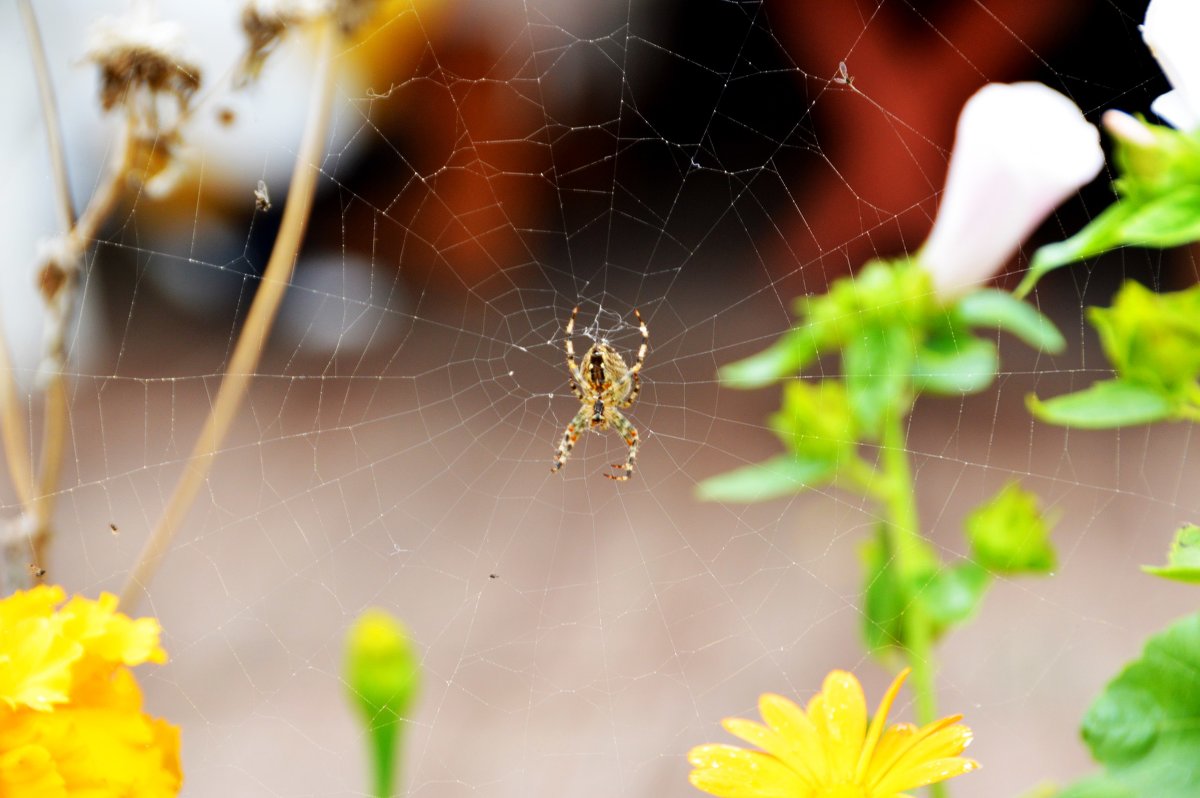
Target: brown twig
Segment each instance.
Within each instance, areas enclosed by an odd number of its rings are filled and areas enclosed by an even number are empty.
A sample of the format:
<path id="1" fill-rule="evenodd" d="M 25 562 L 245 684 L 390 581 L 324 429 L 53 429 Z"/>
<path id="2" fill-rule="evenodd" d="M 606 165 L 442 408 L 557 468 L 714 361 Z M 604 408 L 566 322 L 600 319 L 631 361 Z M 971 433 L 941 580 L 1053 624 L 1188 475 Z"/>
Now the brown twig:
<path id="1" fill-rule="evenodd" d="M 334 85 L 332 63 L 336 29 L 328 20 L 319 24 L 317 62 L 308 116 L 293 172 L 279 231 L 259 287 L 206 421 L 178 483 L 140 555 L 121 593 L 119 605 L 128 612 L 146 588 L 211 469 L 215 457 L 243 400 L 292 274 L 312 206 L 320 157 L 328 126 Z"/>

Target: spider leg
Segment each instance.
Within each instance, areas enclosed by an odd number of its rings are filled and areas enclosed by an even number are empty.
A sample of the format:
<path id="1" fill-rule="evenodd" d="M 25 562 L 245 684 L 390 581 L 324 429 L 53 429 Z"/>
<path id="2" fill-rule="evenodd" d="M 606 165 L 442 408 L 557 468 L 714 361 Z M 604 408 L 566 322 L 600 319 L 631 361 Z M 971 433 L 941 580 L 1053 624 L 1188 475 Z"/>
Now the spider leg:
<path id="1" fill-rule="evenodd" d="M 610 467 L 625 472 L 620 474 L 613 474 L 605 473 L 604 476 L 615 481 L 627 481 L 632 476 L 639 443 L 638 430 L 618 411 L 612 408 L 610 423 L 622 436 L 629 448 L 629 453 L 625 464 L 614 464 Z"/>
<path id="2" fill-rule="evenodd" d="M 635 308 L 634 313 L 639 323 L 639 327 L 642 337 L 642 342 L 638 352 L 636 361 L 630 369 L 629 376 L 636 376 L 643 366 L 648 349 L 649 339 L 648 327 L 642 318 L 639 311 Z"/>
<path id="3" fill-rule="evenodd" d="M 631 406 L 638 397 L 640 390 L 640 376 L 635 372 L 632 376 L 630 394 L 617 406 L 621 408 L 627 408 Z"/>
<path id="4" fill-rule="evenodd" d="M 583 401 L 583 394 L 580 386 L 584 381 L 575 358 L 575 354 L 572 339 L 573 331 L 579 307 L 575 305 L 565 330 L 565 347 L 567 359 L 567 365 L 571 376 L 570 387 L 577 398 Z"/>
<path id="5" fill-rule="evenodd" d="M 614 394 L 619 395 L 626 385 L 630 385 L 630 393 L 618 406 L 626 409 L 636 400 L 640 391 L 640 384 L 639 373 L 643 366 L 648 349 L 649 339 L 648 327 L 636 308 L 634 313 L 638 321 L 640 331 L 642 335 L 642 342 L 639 348 L 636 360 L 615 388 Z"/>
<path id="6" fill-rule="evenodd" d="M 570 454 L 581 432 L 585 428 L 590 411 L 588 406 L 584 405 L 569 424 L 564 432 L 554 458 L 550 473 L 556 473 L 562 468 Z"/>

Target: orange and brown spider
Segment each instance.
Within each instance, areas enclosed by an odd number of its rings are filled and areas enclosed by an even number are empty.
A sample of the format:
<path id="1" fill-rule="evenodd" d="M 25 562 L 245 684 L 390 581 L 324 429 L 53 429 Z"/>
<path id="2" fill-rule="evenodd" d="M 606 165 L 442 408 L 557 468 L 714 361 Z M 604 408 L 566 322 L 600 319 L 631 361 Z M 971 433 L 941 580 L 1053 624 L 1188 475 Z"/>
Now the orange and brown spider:
<path id="1" fill-rule="evenodd" d="M 648 349 L 649 337 L 648 329 L 638 310 L 634 310 L 643 339 L 633 366 L 627 367 L 622 357 L 606 341 L 595 342 L 584 355 L 582 371 L 575 359 L 572 337 L 579 308 L 575 306 L 565 330 L 565 345 L 571 390 L 581 402 L 581 407 L 564 432 L 550 472 L 558 472 L 569 456 L 581 432 L 587 428 L 601 433 L 611 427 L 619 433 L 630 448 L 626 463 L 611 466 L 624 473 L 603 475 L 614 480 L 626 482 L 632 475 L 639 442 L 638 431 L 620 411 L 631 406 L 638 396 L 640 389 L 639 373 L 643 366 Z"/>

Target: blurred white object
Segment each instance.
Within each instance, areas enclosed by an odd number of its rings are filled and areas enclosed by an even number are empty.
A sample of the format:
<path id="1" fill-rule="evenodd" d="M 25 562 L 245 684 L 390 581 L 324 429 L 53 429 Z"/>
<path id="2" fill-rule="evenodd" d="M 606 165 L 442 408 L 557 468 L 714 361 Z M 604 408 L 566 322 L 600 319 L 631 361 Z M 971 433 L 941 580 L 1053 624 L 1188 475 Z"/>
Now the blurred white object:
<path id="1" fill-rule="evenodd" d="M 1098 132 L 1067 97 L 1039 83 L 989 84 L 969 98 L 959 119 L 946 184 L 932 232 L 916 257 L 931 274 L 936 290 L 944 298 L 951 298 L 989 279 L 1006 263 L 1022 242 L 1057 205 L 1095 177 L 1105 162 Z"/>
<path id="2" fill-rule="evenodd" d="M 349 253 L 312 254 L 299 260 L 276 324 L 279 345 L 292 348 L 309 357 L 328 357 L 343 353 L 361 354 L 381 346 L 392 347 L 401 332 L 408 312 L 408 295 L 396 271 L 378 268 L 365 258 Z"/>
<path id="3" fill-rule="evenodd" d="M 1151 105 L 1153 112 L 1177 129 L 1191 131 L 1200 128 L 1200 47 L 1196 44 L 1200 33 L 1200 3 L 1195 0 L 1151 0 L 1141 28 L 1143 37 L 1172 86 L 1172 90 L 1158 97 Z"/>

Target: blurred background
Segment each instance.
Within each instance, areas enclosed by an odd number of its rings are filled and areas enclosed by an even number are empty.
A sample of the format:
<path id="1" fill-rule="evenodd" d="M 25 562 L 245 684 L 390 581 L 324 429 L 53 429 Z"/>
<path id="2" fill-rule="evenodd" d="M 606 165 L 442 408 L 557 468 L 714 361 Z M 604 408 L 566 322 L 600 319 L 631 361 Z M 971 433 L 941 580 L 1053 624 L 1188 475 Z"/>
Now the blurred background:
<path id="1" fill-rule="evenodd" d="M 377 604 L 405 619 L 421 652 L 425 684 L 405 741 L 404 783 L 410 796 L 688 796 L 686 749 L 725 738 L 719 718 L 750 715 L 762 691 L 808 698 L 831 667 L 856 669 L 874 702 L 892 674 L 862 653 L 858 549 L 877 519 L 860 499 L 828 490 L 749 507 L 699 504 L 691 495 L 699 480 L 778 451 L 765 421 L 779 394 L 720 389 L 716 367 L 760 349 L 789 325 L 791 300 L 863 265 L 919 246 L 931 224 L 961 103 L 985 81 L 1040 80 L 1072 97 L 1094 122 L 1107 107 L 1143 112 L 1166 85 L 1137 31 L 1146 3 L 1097 0 L 958 2 L 647 0 L 414 0 L 374 34 L 339 51 L 335 112 L 306 243 L 260 373 L 209 480 L 140 609 L 162 619 L 171 664 L 142 673 L 149 710 L 182 726 L 186 796 L 366 795 L 365 737 L 342 699 L 341 638 L 358 612 Z M 1195 592 L 1141 575 L 1135 564 L 1160 562 L 1174 528 L 1197 514 L 1190 426 L 1072 434 L 1032 423 L 1022 399 L 1080 388 L 1108 372 L 1082 309 L 1106 302 L 1124 277 L 1174 289 L 1196 281 L 1194 253 L 1129 251 L 1047 278 L 1035 297 L 1072 342 L 1066 355 L 1049 359 L 1002 340 L 1003 374 L 992 391 L 960 401 L 921 402 L 909 431 L 923 524 L 948 561 L 965 555 L 961 518 L 1015 476 L 1056 513 L 1060 568 L 1050 579 L 1000 580 L 976 622 L 941 646 L 940 705 L 972 725 L 983 770 L 951 786 L 956 794 L 998 798 L 1090 770 L 1076 727 L 1089 702 L 1151 633 L 1195 606 Z M 73 355 L 71 440 L 47 578 L 78 592 L 118 591 L 184 466 L 272 247 L 305 110 L 313 55 L 301 37 L 274 53 L 259 84 L 235 93 L 228 79 L 242 48 L 238 3 L 159 1 L 158 14 L 181 23 L 205 77 L 188 143 L 189 175 L 164 201 L 129 193 L 89 258 Z M 38 241 L 56 230 L 46 150 L 27 49 L 11 3 L 0 9 L 1 149 L 11 161 L 0 203 L 0 310 L 31 412 L 42 317 L 31 274 Z M 555 445 L 577 407 L 563 366 L 562 327 L 578 303 L 577 352 L 602 337 L 631 354 L 639 341 L 631 310 L 640 308 L 652 335 L 640 400 L 628 413 L 644 439 L 634 480 L 615 485 L 599 475 L 626 454 L 617 436 L 585 436 L 560 476 L 548 473 Z M 94 189 L 114 134 L 95 101 L 95 70 L 83 61 L 90 24 L 126 6 L 105 0 L 72 7 L 37 2 L 65 126 L 77 205 Z M 1029 247 L 1073 233 L 1112 199 L 1102 178 L 1050 219 Z M 253 191 L 263 179 L 274 207 L 256 212 Z M 19 509 L 7 479 L 0 487 L 0 513 Z"/>

